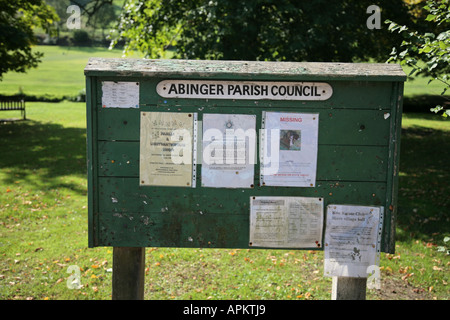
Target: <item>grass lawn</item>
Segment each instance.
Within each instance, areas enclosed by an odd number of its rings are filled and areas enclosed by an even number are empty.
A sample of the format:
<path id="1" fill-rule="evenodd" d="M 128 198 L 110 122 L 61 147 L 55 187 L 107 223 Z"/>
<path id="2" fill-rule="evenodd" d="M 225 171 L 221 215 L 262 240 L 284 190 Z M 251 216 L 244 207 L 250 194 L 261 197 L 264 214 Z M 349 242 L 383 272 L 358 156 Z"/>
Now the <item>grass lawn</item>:
<path id="1" fill-rule="evenodd" d="M 85 88 L 85 84 L 84 69 L 90 57 L 119 58 L 123 55 L 121 50 L 109 50 L 106 48 L 82 47 L 37 46 L 34 50 L 45 53 L 42 62 L 37 68 L 27 71 L 27 73 L 6 73 L 3 80 L 0 85 L 0 94 L 15 94 L 21 91 L 29 95 L 43 96 L 45 95 L 54 96 L 60 98 L 64 96 L 76 96 L 79 92 Z"/>
<path id="2" fill-rule="evenodd" d="M 104 48 L 80 47 L 38 46 L 34 49 L 43 52 L 44 56 L 37 69 L 32 69 L 25 73 L 6 73 L 0 87 L 0 94 L 15 94 L 22 90 L 25 94 L 40 96 L 48 95 L 57 97 L 70 96 L 75 96 L 85 88 L 84 68 L 87 62 L 90 57 L 111 57 L 118 58 L 122 57 L 122 51 L 117 49 L 111 50 Z M 405 96 L 410 97 L 420 95 L 440 95 L 444 87 L 442 83 L 434 81 L 427 85 L 428 79 L 424 78 L 408 79 L 405 85 Z M 138 53 L 129 57 L 132 58 L 139 58 Z M 405 73 L 409 74 L 409 69 L 405 67 Z"/>
<path id="3" fill-rule="evenodd" d="M 30 102 L 27 107 L 28 121 L 0 124 L 0 241 L 0 299 L 71 300 L 82 299 L 111 300 L 112 260 L 112 248 L 87 248 L 86 140 L 85 104 L 68 102 L 54 103 Z M 437 250 L 437 246 L 443 244 L 443 238 L 449 235 L 450 188 L 448 184 L 450 173 L 446 167 L 450 154 L 450 123 L 435 115 L 406 114 L 404 118 L 401 163 L 399 212 L 396 254 L 381 254 L 381 290 L 368 290 L 368 299 L 429 299 L 446 300 L 450 298 L 448 287 L 450 258 Z M 323 251 L 190 249 L 146 248 L 145 299 L 220 299 L 329 300 L 331 296 L 331 279 L 323 277 Z M 81 288 L 69 289 L 67 285 L 75 274 L 71 266 L 79 270 Z"/>

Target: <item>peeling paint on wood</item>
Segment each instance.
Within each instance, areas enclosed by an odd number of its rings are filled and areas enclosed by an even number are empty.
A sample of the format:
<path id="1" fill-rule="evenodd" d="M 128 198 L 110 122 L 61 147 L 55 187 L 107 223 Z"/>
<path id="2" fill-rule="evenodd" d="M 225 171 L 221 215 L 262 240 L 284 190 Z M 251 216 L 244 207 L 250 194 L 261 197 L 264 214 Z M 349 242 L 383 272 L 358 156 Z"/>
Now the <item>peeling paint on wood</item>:
<path id="1" fill-rule="evenodd" d="M 344 80 L 368 80 L 372 78 L 381 81 L 404 81 L 406 77 L 400 66 L 396 64 L 339 63 L 284 62 L 252 61 L 231 61 L 177 60 L 173 59 L 167 60 L 150 59 L 90 58 L 84 72 L 88 76 L 98 76 L 110 73 L 116 76 L 139 77 L 154 76 L 168 76 L 172 78 L 179 76 L 185 77 L 200 76 L 209 78 L 213 76 L 220 78 L 232 76 L 237 77 L 251 77 L 257 79 L 263 77 L 269 78 L 281 77 L 285 79 L 293 77 Z"/>

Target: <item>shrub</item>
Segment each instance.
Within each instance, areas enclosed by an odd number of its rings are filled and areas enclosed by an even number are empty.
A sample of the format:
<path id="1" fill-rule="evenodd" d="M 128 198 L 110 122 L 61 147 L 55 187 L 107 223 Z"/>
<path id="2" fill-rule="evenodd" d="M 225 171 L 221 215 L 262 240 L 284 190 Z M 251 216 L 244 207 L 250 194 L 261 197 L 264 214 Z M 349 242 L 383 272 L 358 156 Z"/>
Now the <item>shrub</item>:
<path id="1" fill-rule="evenodd" d="M 91 41 L 91 40 L 87 31 L 83 30 L 75 30 L 73 36 L 72 41 L 74 45 L 81 46 L 86 46 L 90 45 Z"/>

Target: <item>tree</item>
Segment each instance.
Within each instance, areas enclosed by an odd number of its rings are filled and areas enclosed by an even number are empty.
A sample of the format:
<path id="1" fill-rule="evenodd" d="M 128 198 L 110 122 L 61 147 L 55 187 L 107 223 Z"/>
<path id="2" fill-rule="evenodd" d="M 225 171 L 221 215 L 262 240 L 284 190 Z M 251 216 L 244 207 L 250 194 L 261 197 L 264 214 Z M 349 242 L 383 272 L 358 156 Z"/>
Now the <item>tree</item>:
<path id="1" fill-rule="evenodd" d="M 30 68 L 36 67 L 41 60 L 43 53 L 32 51 L 31 46 L 37 42 L 33 32 L 34 27 L 41 27 L 48 30 L 57 16 L 53 9 L 45 4 L 44 0 L 18 0 L 14 1 L 6 0 L 0 0 L 0 81 L 2 78 L 3 74 L 9 71 L 24 72 Z"/>
<path id="2" fill-rule="evenodd" d="M 153 0 L 147 1 L 127 0 L 110 47 L 114 47 L 120 41 L 125 41 L 125 52 L 136 50 L 143 52 L 149 58 L 157 58 L 163 56 L 168 47 L 175 45 L 175 58 L 251 60 L 330 61 L 367 61 L 370 57 L 379 61 L 388 59 L 385 47 L 392 47 L 399 35 L 389 33 L 386 29 L 368 29 L 366 21 L 369 17 L 365 10 L 371 5 L 376 4 L 382 9 L 381 14 L 385 18 L 397 19 L 405 23 L 410 22 L 410 16 L 406 6 L 402 0 L 325 1 L 257 0 L 248 1 L 238 0 Z"/>
<path id="3" fill-rule="evenodd" d="M 423 8 L 428 13 L 424 20 L 429 22 L 428 31 L 424 32 L 420 32 L 416 30 L 412 30 L 407 26 L 388 20 L 389 25 L 388 29 L 392 32 L 396 31 L 405 37 L 399 47 L 393 47 L 389 61 L 398 61 L 403 65 L 407 65 L 413 68 L 409 76 L 424 75 L 430 77 L 430 82 L 434 80 L 444 83 L 444 89 L 442 95 L 450 88 L 450 18 L 450 0 L 428 0 Z M 430 110 L 437 113 L 442 111 L 444 117 L 450 116 L 450 110 L 439 105 Z"/>
<path id="4" fill-rule="evenodd" d="M 86 25 L 90 25 L 95 26 L 96 21 L 92 22 L 91 18 L 92 19 L 96 20 L 99 13 L 106 14 L 105 18 L 110 20 L 111 16 L 110 17 L 111 12 L 105 7 L 113 8 L 113 0 L 71 0 L 71 3 L 80 7 L 83 14 L 87 16 L 87 20 Z"/>
<path id="5" fill-rule="evenodd" d="M 109 27 L 117 18 L 117 15 L 113 4 L 106 4 L 106 5 L 99 7 L 95 13 L 93 13 L 92 17 L 93 23 L 92 21 L 92 25 L 95 32 L 95 29 L 100 28 L 102 32 L 102 37 L 104 40 L 105 36 L 105 29 Z"/>
<path id="6" fill-rule="evenodd" d="M 67 11 L 69 6 L 74 5 L 79 7 L 81 16 L 83 17 L 82 21 L 83 29 L 90 29 L 92 33 L 89 37 L 94 38 L 97 29 L 101 30 L 103 40 L 105 37 L 105 29 L 115 22 L 117 18 L 116 8 L 120 7 L 114 4 L 113 0 L 45 0 L 47 4 L 53 7 L 59 17 L 59 22 L 55 24 L 57 32 L 57 37 L 59 40 L 59 34 L 61 30 L 68 30 L 66 27 L 68 17 L 72 14 Z M 86 34 L 86 31 L 81 30 L 74 30 L 74 34 L 78 31 L 78 36 L 82 34 Z M 85 44 L 88 41 L 84 41 Z"/>
<path id="7" fill-rule="evenodd" d="M 56 28 L 56 36 L 58 40 L 59 38 L 61 29 L 62 30 L 64 30 L 67 22 L 68 12 L 67 14 L 67 9 L 70 5 L 70 0 L 45 0 L 46 3 L 53 8 L 58 16 L 58 18 L 54 23 L 54 24 Z"/>

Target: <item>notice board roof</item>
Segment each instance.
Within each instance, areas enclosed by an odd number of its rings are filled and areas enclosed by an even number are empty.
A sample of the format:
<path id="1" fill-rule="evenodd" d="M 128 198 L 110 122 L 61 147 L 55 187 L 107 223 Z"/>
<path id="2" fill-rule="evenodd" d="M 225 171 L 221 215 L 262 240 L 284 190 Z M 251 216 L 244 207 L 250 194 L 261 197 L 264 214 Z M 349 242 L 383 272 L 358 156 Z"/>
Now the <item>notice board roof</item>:
<path id="1" fill-rule="evenodd" d="M 323 62 L 278 62 L 260 61 L 192 60 L 162 59 L 99 58 L 90 58 L 85 69 L 85 76 L 120 76 L 131 77 L 160 76 L 168 78 L 187 77 L 225 79 L 252 80 L 289 80 L 312 81 L 335 80 L 374 81 L 406 81 L 406 76 L 399 64 L 374 63 L 345 63 Z"/>

